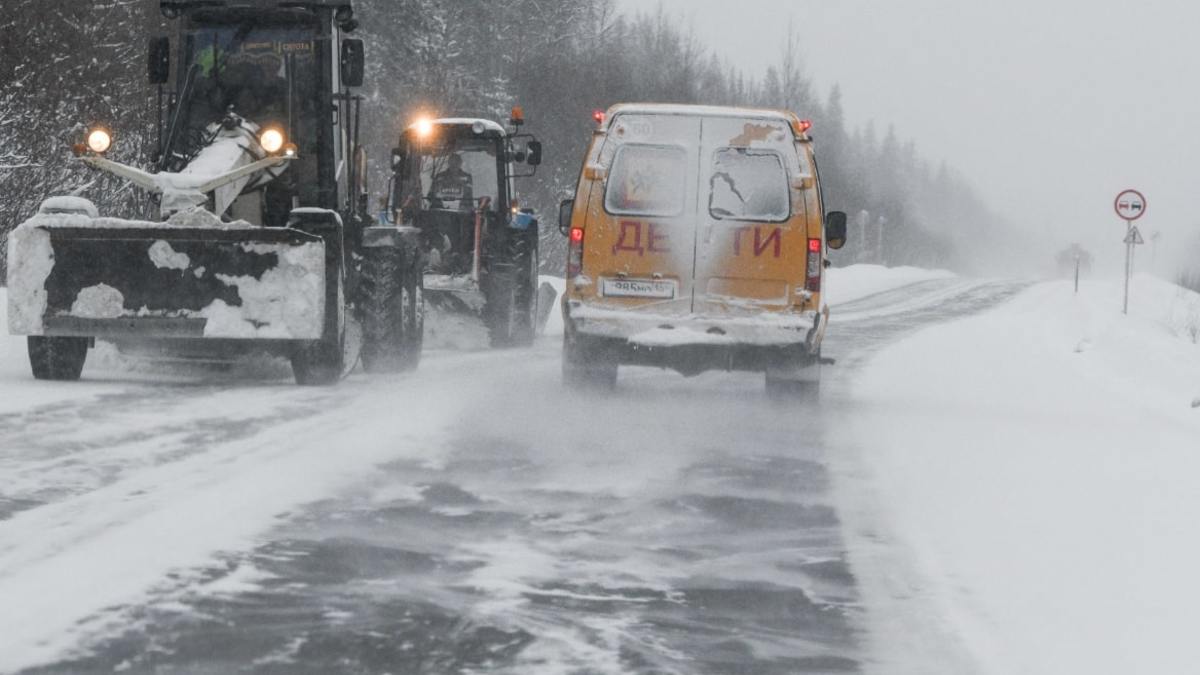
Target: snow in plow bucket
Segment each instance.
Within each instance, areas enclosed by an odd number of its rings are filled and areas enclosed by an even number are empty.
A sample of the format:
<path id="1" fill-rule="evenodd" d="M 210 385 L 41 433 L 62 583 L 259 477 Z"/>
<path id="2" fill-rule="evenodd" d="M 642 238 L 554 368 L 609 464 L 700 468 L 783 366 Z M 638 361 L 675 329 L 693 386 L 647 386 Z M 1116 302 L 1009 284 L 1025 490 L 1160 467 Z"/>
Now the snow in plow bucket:
<path id="1" fill-rule="evenodd" d="M 242 222 L 225 223 L 204 210 L 182 212 L 161 223 L 126 220 L 44 210 L 11 232 L 8 251 L 9 325 L 12 334 L 46 336 L 319 340 L 323 334 L 325 303 L 325 245 L 319 236 L 288 228 L 265 228 Z"/>

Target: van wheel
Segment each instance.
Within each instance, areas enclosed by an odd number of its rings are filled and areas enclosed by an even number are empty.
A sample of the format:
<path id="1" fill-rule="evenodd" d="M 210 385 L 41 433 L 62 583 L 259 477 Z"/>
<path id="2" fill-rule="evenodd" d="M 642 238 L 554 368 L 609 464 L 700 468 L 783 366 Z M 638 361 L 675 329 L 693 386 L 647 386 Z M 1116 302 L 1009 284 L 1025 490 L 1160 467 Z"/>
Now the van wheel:
<path id="1" fill-rule="evenodd" d="M 56 381 L 75 381 L 80 379 L 89 346 L 89 338 L 29 336 L 27 342 L 27 349 L 34 379 Z"/>
<path id="2" fill-rule="evenodd" d="M 610 390 L 616 387 L 619 365 L 614 359 L 597 358 L 593 350 L 588 350 L 585 339 L 564 336 L 564 346 L 562 366 L 563 380 L 565 386 L 572 389 L 601 390 Z"/>

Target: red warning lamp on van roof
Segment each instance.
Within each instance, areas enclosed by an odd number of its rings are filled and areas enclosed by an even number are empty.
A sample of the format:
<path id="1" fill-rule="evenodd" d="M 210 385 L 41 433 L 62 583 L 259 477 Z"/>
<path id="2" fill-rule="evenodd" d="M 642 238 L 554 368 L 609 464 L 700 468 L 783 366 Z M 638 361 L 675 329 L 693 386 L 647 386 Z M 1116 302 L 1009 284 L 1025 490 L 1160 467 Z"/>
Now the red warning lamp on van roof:
<path id="1" fill-rule="evenodd" d="M 806 119 L 800 121 L 797 126 L 797 130 L 801 133 L 807 133 L 813 126 L 813 121 Z"/>
<path id="2" fill-rule="evenodd" d="M 597 109 L 592 114 L 592 116 L 597 125 L 602 125 L 606 119 L 606 115 L 605 111 Z"/>

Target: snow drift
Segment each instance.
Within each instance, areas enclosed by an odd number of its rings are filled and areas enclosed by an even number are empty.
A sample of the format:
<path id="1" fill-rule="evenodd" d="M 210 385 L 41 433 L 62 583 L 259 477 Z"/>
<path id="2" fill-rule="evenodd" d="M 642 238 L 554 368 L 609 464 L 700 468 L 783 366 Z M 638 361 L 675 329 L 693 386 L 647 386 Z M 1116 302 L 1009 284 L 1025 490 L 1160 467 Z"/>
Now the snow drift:
<path id="1" fill-rule="evenodd" d="M 931 328 L 877 355 L 852 389 L 857 411 L 852 424 L 841 425 L 844 444 L 854 449 L 843 467 L 852 556 L 870 612 L 882 673 L 931 673 L 1178 673 L 1195 671 L 1192 638 L 1199 587 L 1200 550 L 1194 534 L 1200 498 L 1194 479 L 1200 471 L 1200 411 L 1191 406 L 1200 393 L 1200 296 L 1148 276 L 1136 279 L 1130 317 L 1121 315 L 1121 288 L 1117 283 L 1086 282 L 1077 297 L 1068 283 L 1040 284 L 998 309 L 972 319 Z M 971 668 L 946 657 L 951 652 L 967 655 Z"/>

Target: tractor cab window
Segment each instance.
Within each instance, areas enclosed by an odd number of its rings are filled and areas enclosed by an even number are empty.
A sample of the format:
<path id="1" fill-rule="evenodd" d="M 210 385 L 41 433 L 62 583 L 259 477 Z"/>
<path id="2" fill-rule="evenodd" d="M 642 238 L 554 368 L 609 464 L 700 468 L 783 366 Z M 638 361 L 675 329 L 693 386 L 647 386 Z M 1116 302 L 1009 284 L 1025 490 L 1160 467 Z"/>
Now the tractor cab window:
<path id="1" fill-rule="evenodd" d="M 314 105 L 317 78 L 316 47 L 313 32 L 302 27 L 263 27 L 254 21 L 246 24 L 199 28 L 188 33 L 189 65 L 195 68 L 195 79 L 188 103 L 191 112 L 189 126 L 201 128 L 224 117 L 229 110 L 261 126 L 271 122 L 282 123 L 290 118 L 301 121 Z M 297 141 L 315 136 L 296 129 Z"/>
<path id="2" fill-rule="evenodd" d="M 421 144 L 413 148 L 409 156 L 410 165 L 407 182 L 403 189 L 404 201 L 411 206 L 419 201 L 421 210 L 472 211 L 486 204 L 489 210 L 494 211 L 498 208 L 499 167 L 498 144 L 493 140 L 451 138 L 440 144 Z"/>

